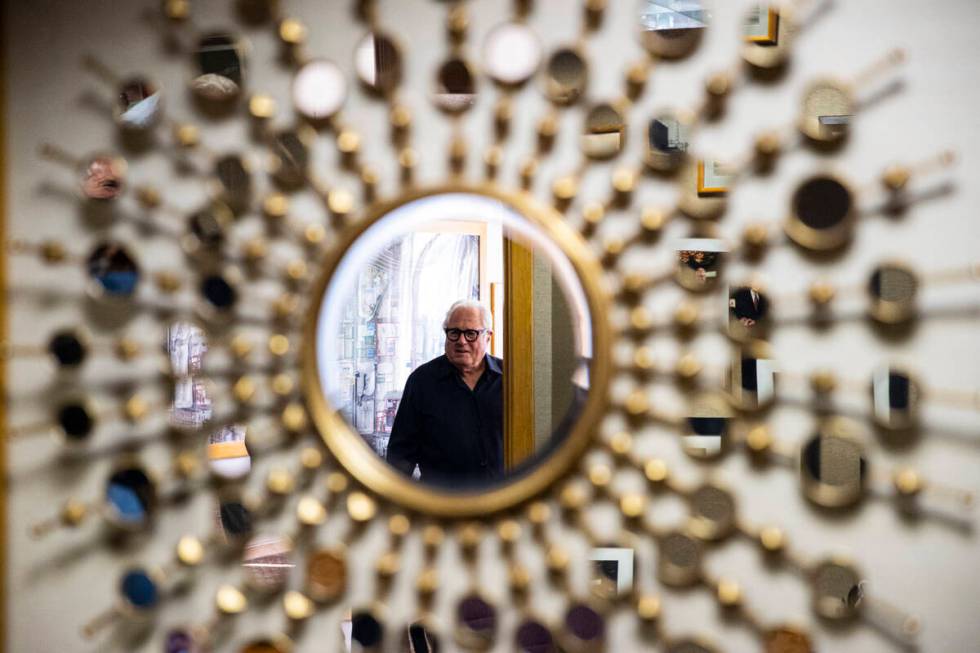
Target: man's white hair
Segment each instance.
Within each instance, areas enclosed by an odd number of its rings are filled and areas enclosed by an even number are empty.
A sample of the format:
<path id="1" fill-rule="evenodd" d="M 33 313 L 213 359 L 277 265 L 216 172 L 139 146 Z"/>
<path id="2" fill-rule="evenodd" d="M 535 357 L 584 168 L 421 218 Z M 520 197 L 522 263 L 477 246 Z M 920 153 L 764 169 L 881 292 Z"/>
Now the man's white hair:
<path id="1" fill-rule="evenodd" d="M 477 300 L 465 299 L 456 301 L 451 305 L 446 314 L 443 323 L 443 328 L 448 327 L 450 319 L 456 310 L 462 308 L 471 308 L 478 309 L 482 315 L 483 329 L 492 330 L 492 318 L 491 313 L 487 306 Z"/>

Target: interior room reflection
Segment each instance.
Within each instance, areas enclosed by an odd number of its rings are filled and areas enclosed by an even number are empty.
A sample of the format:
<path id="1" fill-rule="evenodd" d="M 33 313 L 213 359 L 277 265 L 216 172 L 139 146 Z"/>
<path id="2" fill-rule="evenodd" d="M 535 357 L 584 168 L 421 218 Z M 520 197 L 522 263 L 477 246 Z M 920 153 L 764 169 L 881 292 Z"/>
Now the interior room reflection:
<path id="1" fill-rule="evenodd" d="M 327 398 L 378 456 L 403 473 L 428 484 L 455 489 L 492 484 L 528 468 L 569 434 L 588 394 L 588 315 L 580 285 L 569 291 L 569 264 L 526 233 L 518 233 L 479 209 L 488 200 L 500 211 L 500 203 L 483 197 L 459 218 L 426 221 L 396 235 L 382 239 L 352 270 L 337 311 L 336 330 L 321 331 L 319 338 L 329 342 L 330 353 L 324 362 Z"/>

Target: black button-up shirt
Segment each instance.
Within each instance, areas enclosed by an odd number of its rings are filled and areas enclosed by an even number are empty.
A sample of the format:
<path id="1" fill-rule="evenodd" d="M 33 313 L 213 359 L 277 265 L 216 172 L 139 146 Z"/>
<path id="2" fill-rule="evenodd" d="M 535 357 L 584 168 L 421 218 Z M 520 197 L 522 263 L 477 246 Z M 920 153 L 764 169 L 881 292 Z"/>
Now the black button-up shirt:
<path id="1" fill-rule="evenodd" d="M 418 367 L 408 378 L 393 425 L 386 456 L 388 463 L 410 476 L 417 464 L 424 482 L 453 487 L 479 485 L 503 477 L 503 432 L 502 360 L 486 354 L 484 372 L 472 390 L 464 383 L 459 370 L 443 355 Z"/>

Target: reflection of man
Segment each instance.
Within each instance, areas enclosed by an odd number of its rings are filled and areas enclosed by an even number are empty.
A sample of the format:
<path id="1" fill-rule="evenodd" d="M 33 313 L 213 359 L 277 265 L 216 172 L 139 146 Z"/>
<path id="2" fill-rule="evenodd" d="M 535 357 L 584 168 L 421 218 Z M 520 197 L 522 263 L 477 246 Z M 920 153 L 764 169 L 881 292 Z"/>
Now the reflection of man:
<path id="1" fill-rule="evenodd" d="M 393 425 L 386 456 L 389 463 L 409 476 L 418 464 L 422 480 L 447 485 L 469 485 L 499 478 L 503 475 L 503 438 L 502 360 L 485 353 L 491 332 L 490 312 L 479 302 L 464 300 L 451 305 L 443 324 L 446 336 L 445 354 L 418 367 L 408 378 Z"/>
<path id="2" fill-rule="evenodd" d="M 731 294 L 729 302 L 730 311 L 743 326 L 750 327 L 765 317 L 768 307 L 768 300 L 755 289 L 747 287 L 738 289 Z"/>

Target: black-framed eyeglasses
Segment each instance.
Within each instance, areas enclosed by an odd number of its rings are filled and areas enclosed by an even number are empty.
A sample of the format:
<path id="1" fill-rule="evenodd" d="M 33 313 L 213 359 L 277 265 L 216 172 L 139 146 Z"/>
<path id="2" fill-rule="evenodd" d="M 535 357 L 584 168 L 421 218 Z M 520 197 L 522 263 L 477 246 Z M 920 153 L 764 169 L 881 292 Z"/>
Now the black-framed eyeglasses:
<path id="1" fill-rule="evenodd" d="M 448 340 L 455 342 L 459 341 L 460 337 L 463 336 L 467 342 L 474 342 L 482 334 L 487 332 L 487 329 L 469 329 L 445 328 L 444 331 Z"/>

